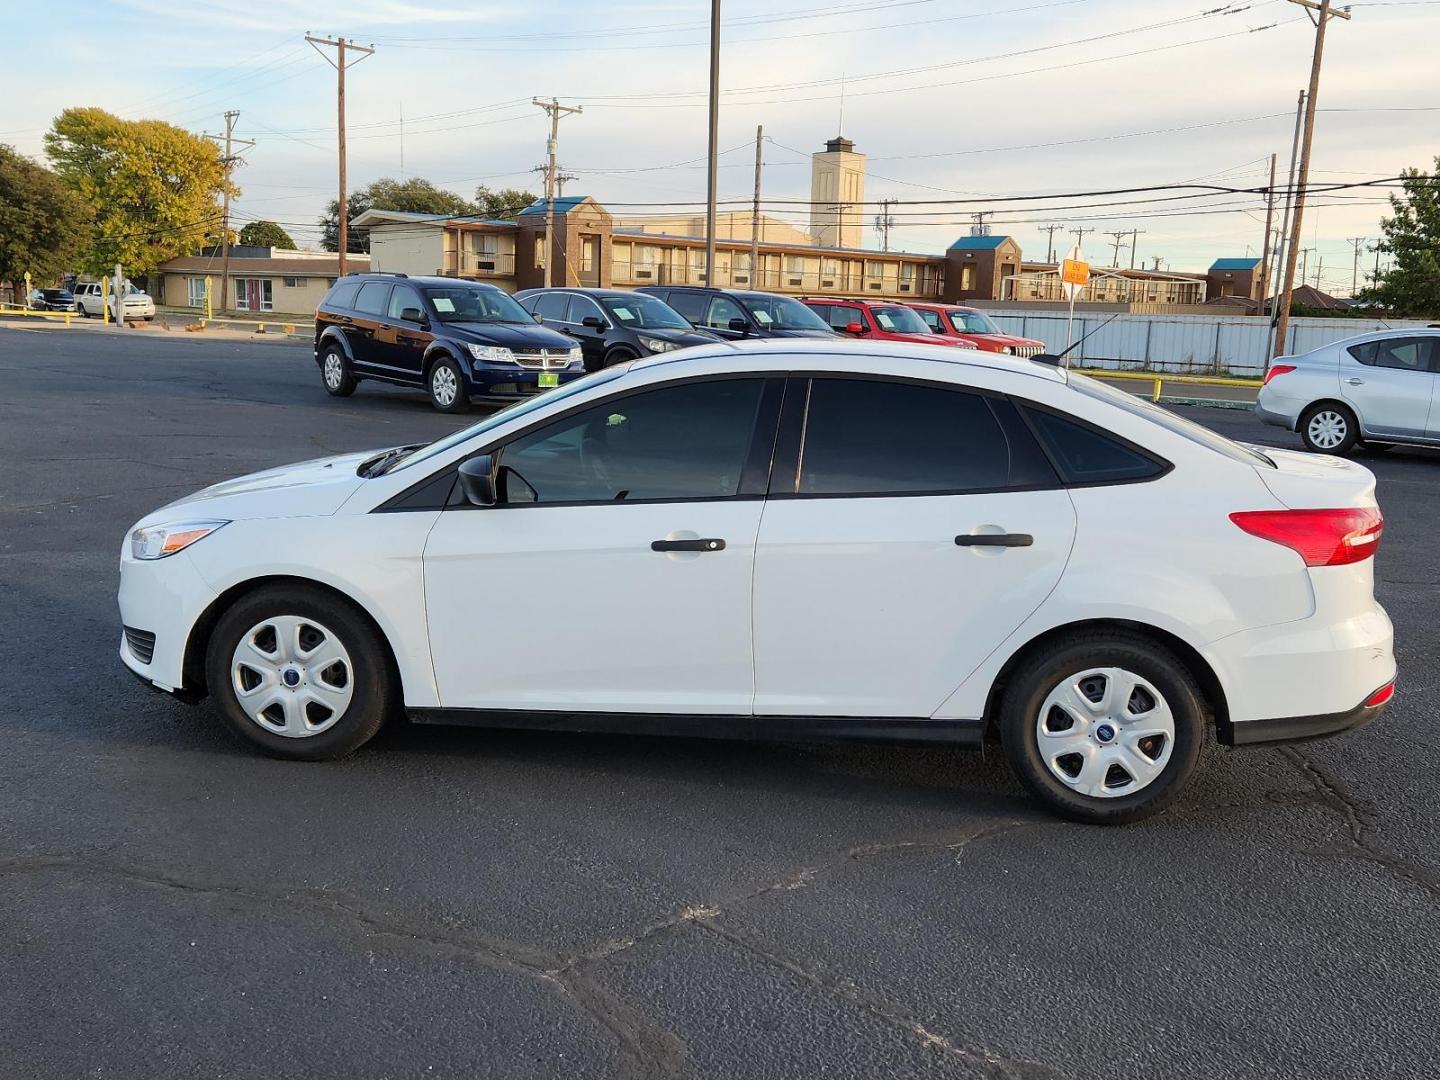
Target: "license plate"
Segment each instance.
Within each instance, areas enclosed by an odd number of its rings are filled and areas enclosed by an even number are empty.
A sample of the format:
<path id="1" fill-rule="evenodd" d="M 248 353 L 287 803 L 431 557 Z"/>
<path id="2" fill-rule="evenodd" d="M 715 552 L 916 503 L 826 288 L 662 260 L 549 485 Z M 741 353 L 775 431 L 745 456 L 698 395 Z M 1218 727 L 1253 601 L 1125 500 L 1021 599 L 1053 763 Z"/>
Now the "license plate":
<path id="1" fill-rule="evenodd" d="M 538 386 L 541 388 L 554 388 L 559 386 L 559 378 L 558 373 L 540 373 L 538 376 Z"/>

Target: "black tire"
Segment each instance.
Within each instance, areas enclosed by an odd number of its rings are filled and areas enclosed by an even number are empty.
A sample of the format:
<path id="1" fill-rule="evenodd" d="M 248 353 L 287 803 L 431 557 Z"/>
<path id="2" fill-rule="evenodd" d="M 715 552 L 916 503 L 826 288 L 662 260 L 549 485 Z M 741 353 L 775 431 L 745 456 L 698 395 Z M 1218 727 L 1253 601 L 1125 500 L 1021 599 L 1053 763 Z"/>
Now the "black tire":
<path id="1" fill-rule="evenodd" d="M 1203 695 L 1190 672 L 1174 654 L 1143 637 L 1120 632 L 1100 631 L 1075 634 L 1047 646 L 1012 673 L 1000 706 L 998 721 L 1002 746 L 1012 768 L 1029 792 L 1059 816 L 1084 823 L 1113 825 L 1132 822 L 1160 812 L 1177 797 L 1191 775 L 1205 745 L 1208 717 Z M 1145 744 L 1164 762 L 1157 775 L 1131 794 L 1124 794 L 1125 784 L 1110 766 L 1101 774 L 1107 785 L 1114 774 L 1117 781 L 1108 796 L 1083 793 L 1054 774 L 1040 747 L 1040 724 L 1052 721 L 1039 715 L 1048 697 L 1072 676 L 1102 668 L 1119 668 L 1138 676 L 1158 693 L 1170 710 L 1174 733 L 1166 754 L 1164 741 Z M 1125 741 L 1103 717 L 1095 718 L 1093 733 L 1078 731 L 1086 746 L 1095 745 L 1098 761 L 1104 727 L 1110 727 L 1111 752 Z M 1057 760 L 1057 770 L 1068 764 L 1063 753 Z"/>
<path id="2" fill-rule="evenodd" d="M 637 358 L 634 352 L 628 349 L 617 347 L 611 349 L 605 354 L 601 367 L 608 368 L 617 364 L 628 362 Z"/>
<path id="3" fill-rule="evenodd" d="M 1305 410 L 1298 425 L 1298 432 L 1306 449 L 1312 452 L 1339 455 L 1347 454 L 1357 443 L 1359 436 L 1359 426 L 1354 412 L 1348 407 L 1337 402 L 1319 402 Z M 1338 441 L 1331 441 L 1333 435 L 1326 435 L 1326 431 L 1339 435 Z M 1312 430 L 1312 425 L 1316 425 L 1316 430 Z"/>
<path id="4" fill-rule="evenodd" d="M 349 361 L 342 349 L 332 343 L 326 346 L 321 355 L 320 366 L 322 382 L 328 394 L 337 397 L 348 397 L 354 392 L 358 384 Z"/>
<path id="5" fill-rule="evenodd" d="M 468 392 L 464 374 L 457 362 L 449 358 L 439 359 L 431 368 L 426 381 L 432 406 L 439 411 L 445 413 L 456 413 L 466 411 L 469 405 Z"/>
<path id="6" fill-rule="evenodd" d="M 210 639 L 206 659 L 207 685 L 228 727 L 238 736 L 271 756 L 297 760 L 333 760 L 349 754 L 371 739 L 400 702 L 398 679 L 388 651 L 376 628 L 352 604 L 318 588 L 297 585 L 265 587 L 242 598 L 222 615 Z M 287 616 L 312 621 L 335 636 L 348 654 L 350 701 L 332 725 L 312 735 L 286 736 L 266 729 L 241 706 L 232 676 L 232 661 L 243 638 L 264 621 Z M 306 671 L 302 679 L 309 680 L 315 673 Z M 306 689 L 303 680 L 297 692 Z"/>

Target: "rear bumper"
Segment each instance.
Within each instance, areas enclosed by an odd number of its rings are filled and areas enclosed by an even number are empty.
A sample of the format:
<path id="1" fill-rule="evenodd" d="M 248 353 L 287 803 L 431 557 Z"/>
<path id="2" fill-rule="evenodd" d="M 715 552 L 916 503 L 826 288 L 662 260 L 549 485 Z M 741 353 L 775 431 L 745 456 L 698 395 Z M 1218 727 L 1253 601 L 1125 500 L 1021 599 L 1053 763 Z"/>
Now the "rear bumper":
<path id="1" fill-rule="evenodd" d="M 1388 701 L 1371 706 L 1360 705 L 1344 712 L 1321 715 L 1286 717 L 1274 719 L 1232 722 L 1221 727 L 1218 740 L 1223 744 L 1233 746 L 1248 746 L 1298 742 L 1327 737 L 1358 729 L 1374 721 L 1387 709 Z"/>
<path id="2" fill-rule="evenodd" d="M 1288 430 L 1294 430 L 1296 425 L 1296 419 L 1290 415 L 1268 408 L 1261 402 L 1257 402 L 1254 408 L 1255 415 L 1265 424 L 1282 427 Z"/>

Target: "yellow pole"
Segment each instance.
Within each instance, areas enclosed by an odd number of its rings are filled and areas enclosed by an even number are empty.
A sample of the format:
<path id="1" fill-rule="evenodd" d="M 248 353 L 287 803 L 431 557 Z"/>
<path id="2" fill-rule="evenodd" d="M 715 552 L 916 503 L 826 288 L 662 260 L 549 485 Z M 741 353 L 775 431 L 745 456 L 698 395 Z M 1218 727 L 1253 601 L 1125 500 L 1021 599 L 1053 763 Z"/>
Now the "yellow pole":
<path id="1" fill-rule="evenodd" d="M 24 297 L 22 303 L 22 309 L 28 311 L 30 303 L 30 298 L 32 290 L 32 278 L 31 273 L 27 271 L 24 275 Z"/>
<path id="2" fill-rule="evenodd" d="M 1162 379 L 1157 375 L 1153 380 L 1153 388 L 1152 401 L 1157 403 L 1160 401 L 1162 392 Z"/>
<path id="3" fill-rule="evenodd" d="M 208 275 L 205 279 L 206 322 L 213 320 L 212 278 Z"/>
<path id="4" fill-rule="evenodd" d="M 108 325 L 110 321 L 109 300 L 109 278 L 101 278 L 102 290 L 102 320 L 103 324 Z"/>

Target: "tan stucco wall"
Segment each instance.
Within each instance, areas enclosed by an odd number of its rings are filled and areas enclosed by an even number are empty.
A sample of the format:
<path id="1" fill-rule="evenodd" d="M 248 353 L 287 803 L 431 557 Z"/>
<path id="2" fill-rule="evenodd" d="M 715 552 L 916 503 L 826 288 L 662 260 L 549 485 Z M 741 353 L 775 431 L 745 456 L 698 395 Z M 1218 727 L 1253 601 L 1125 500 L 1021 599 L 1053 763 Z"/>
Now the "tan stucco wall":
<path id="1" fill-rule="evenodd" d="M 254 314 L 288 314 L 311 316 L 329 288 L 329 277 L 296 277 L 297 286 L 286 286 L 286 275 L 255 274 L 232 276 L 231 309 L 235 310 L 235 280 L 240 277 L 254 277 L 267 278 L 272 281 L 273 310 L 269 312 L 259 312 Z M 163 298 L 155 298 L 165 306 L 184 307 L 188 305 L 188 278 L 207 276 L 199 273 L 165 273 L 163 277 Z M 222 309 L 220 292 L 221 276 L 218 271 L 211 275 L 214 311 L 218 314 Z M 204 308 L 194 308 L 198 312 Z"/>
<path id="2" fill-rule="evenodd" d="M 421 276 L 433 275 L 447 265 L 445 245 L 450 231 L 433 225 L 391 224 L 370 227 L 370 253 L 372 270 Z"/>

